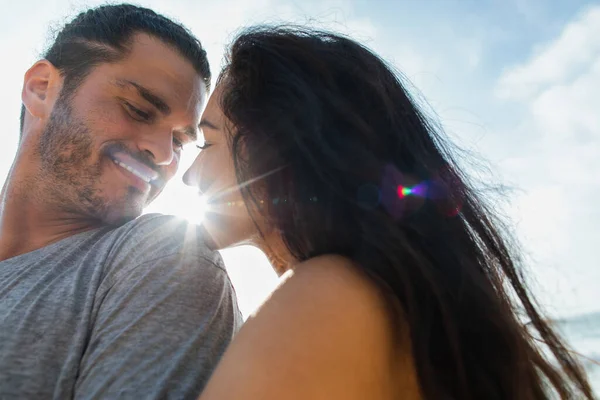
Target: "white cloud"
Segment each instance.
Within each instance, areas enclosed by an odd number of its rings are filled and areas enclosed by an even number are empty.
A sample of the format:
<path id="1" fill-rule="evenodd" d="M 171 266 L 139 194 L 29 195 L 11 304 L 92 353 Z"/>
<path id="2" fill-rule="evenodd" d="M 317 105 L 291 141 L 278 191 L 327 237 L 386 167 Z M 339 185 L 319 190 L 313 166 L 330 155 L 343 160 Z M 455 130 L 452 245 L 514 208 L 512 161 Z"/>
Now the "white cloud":
<path id="1" fill-rule="evenodd" d="M 599 94 L 600 86 L 600 51 L 587 63 L 579 66 L 579 72 L 570 83 L 564 84 L 559 81 L 545 85 L 538 95 L 532 98 L 531 108 L 536 122 L 545 132 L 545 138 L 553 143 L 563 140 L 572 140 L 578 143 L 584 143 L 595 140 L 600 130 L 600 98 Z"/>
<path id="2" fill-rule="evenodd" d="M 497 94 L 520 104 L 526 114 L 517 130 L 525 151 L 515 151 L 516 156 L 504 163 L 504 171 L 521 185 L 524 192 L 515 197 L 513 214 L 519 223 L 519 233 L 530 253 L 536 274 L 545 294 L 543 301 L 553 310 L 561 314 L 597 309 L 600 299 L 596 284 L 600 279 L 600 265 L 595 249 L 600 240 L 598 199 L 600 192 L 600 7 L 587 9 L 577 20 L 567 25 L 556 40 L 545 45 L 542 51 L 535 51 L 528 62 L 509 69 L 499 79 Z"/>
<path id="3" fill-rule="evenodd" d="M 512 67 L 504 72 L 500 79 L 497 89 L 497 95 L 502 98 L 508 99 L 512 98 L 523 99 L 536 94 L 544 85 L 562 83 L 566 83 L 580 72 L 580 68 L 592 62 L 598 55 L 600 51 L 600 7 L 593 7 L 586 10 L 578 19 L 567 25 L 558 39 L 536 50 L 529 61 L 524 64 Z"/>

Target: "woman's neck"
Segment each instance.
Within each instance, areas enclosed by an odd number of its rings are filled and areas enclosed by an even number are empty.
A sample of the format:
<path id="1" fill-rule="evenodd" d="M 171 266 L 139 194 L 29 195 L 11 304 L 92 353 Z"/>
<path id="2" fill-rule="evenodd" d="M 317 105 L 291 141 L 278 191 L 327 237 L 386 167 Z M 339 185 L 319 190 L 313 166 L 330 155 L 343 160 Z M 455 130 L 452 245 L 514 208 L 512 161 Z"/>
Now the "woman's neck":
<path id="1" fill-rule="evenodd" d="M 286 272 L 292 268 L 297 261 L 289 251 L 280 236 L 276 234 L 274 234 L 267 238 L 258 246 L 264 253 L 278 276 L 282 276 Z"/>

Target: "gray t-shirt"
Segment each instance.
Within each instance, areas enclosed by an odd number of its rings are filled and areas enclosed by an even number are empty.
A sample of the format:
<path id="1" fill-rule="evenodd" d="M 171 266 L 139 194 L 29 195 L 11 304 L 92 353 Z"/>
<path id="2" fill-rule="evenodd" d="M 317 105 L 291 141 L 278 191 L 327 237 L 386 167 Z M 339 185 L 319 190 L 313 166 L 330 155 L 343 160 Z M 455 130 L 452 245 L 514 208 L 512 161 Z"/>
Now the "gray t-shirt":
<path id="1" fill-rule="evenodd" d="M 199 228 L 174 217 L 153 214 L 141 217 L 116 229 L 100 229 L 78 234 L 40 249 L 0 262 L 0 399 L 195 399 L 199 395 L 228 344 L 242 323 L 234 291 L 219 254 L 204 247 Z"/>

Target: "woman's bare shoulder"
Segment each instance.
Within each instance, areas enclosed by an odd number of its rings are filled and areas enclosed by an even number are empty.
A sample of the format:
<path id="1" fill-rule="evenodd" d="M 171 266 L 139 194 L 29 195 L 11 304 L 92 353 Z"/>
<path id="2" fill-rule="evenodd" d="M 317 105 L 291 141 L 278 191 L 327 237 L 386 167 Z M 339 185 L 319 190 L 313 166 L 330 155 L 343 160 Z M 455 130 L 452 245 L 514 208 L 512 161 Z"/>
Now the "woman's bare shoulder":
<path id="1" fill-rule="evenodd" d="M 277 290 L 290 291 L 293 297 L 299 296 L 307 299 L 309 305 L 313 301 L 321 306 L 329 306 L 334 307 L 343 306 L 345 310 L 345 318 L 369 319 L 369 322 L 378 325 L 387 325 L 387 321 L 390 317 L 386 311 L 387 303 L 379 287 L 352 261 L 344 257 L 336 255 L 326 255 L 316 257 L 298 264 Z M 371 318 L 380 319 L 378 321 Z"/>
<path id="2" fill-rule="evenodd" d="M 254 316 L 250 318 L 235 340 L 207 389 L 207 399 L 228 399 L 249 391 L 257 394 L 256 398 L 266 399 L 277 398 L 349 399 L 370 398 L 392 398 L 391 392 L 397 380 L 396 360 L 397 354 L 392 350 L 396 339 L 385 300 L 377 287 L 349 260 L 339 256 L 327 255 L 302 262 L 284 277 L 281 284 Z M 243 379 L 243 383 L 238 394 L 226 386 L 229 379 Z"/>

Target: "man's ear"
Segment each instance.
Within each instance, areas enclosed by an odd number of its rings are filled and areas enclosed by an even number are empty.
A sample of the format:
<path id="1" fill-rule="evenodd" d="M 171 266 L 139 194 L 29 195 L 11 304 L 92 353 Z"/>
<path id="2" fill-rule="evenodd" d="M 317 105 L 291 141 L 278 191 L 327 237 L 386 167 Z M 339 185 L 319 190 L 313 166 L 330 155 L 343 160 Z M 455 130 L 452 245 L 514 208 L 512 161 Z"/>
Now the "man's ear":
<path id="1" fill-rule="evenodd" d="M 22 95 L 22 102 L 29 113 L 36 118 L 43 119 L 49 116 L 62 87 L 63 80 L 59 71 L 53 64 L 46 60 L 40 60 L 33 65 L 25 74 Z"/>

